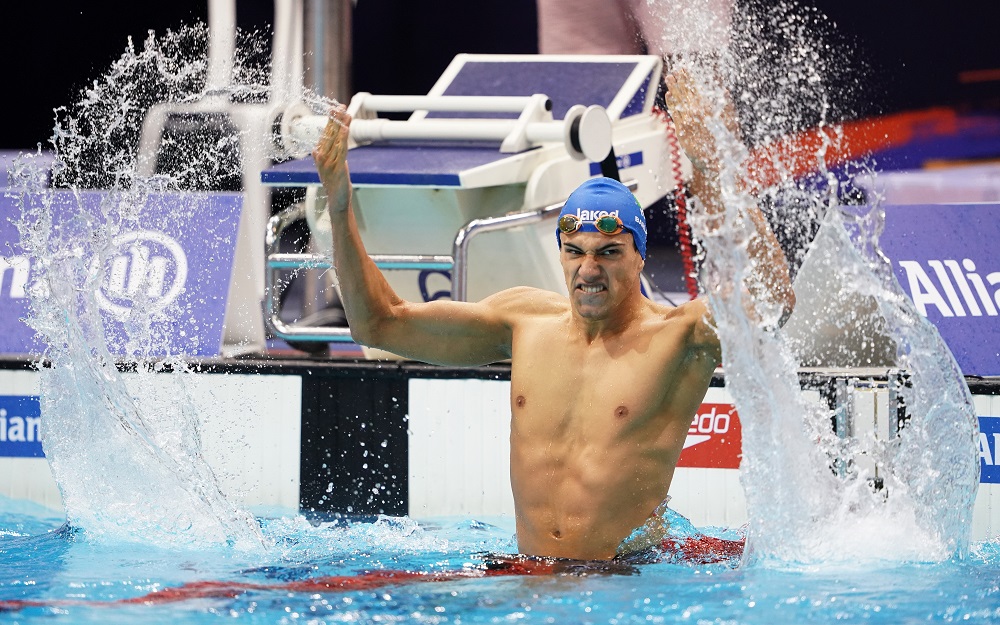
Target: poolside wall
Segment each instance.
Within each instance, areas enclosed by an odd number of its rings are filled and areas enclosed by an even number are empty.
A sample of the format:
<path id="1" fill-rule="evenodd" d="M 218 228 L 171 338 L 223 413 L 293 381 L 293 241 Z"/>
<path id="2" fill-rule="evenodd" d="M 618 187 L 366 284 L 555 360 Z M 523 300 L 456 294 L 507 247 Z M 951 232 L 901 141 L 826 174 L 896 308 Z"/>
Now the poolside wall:
<path id="1" fill-rule="evenodd" d="M 204 366 L 194 377 L 192 394 L 204 418 L 202 436 L 206 457 L 217 473 L 224 491 L 258 513 L 303 511 L 403 515 L 417 517 L 511 515 L 514 509 L 509 487 L 509 366 L 470 369 L 433 367 L 414 363 L 301 361 L 255 363 L 228 361 Z M 720 377 L 715 379 L 695 420 L 670 490 L 671 506 L 699 525 L 740 526 L 746 519 L 745 502 L 739 480 L 739 421 Z M 970 380 L 983 429 L 983 478 L 974 514 L 974 539 L 1000 535 L 1000 458 L 1000 399 L 997 380 Z M 11 456 L 12 442 L 0 447 L 0 495 L 39 502 L 57 509 L 61 504 L 58 489 L 43 457 Z M 889 408 L 886 388 L 861 385 L 851 390 L 856 427 L 883 428 Z M 38 397 L 39 374 L 17 361 L 0 361 L 0 397 Z M 817 390 L 804 390 L 810 401 L 825 401 Z M 38 441 L 24 441 L 23 452 Z"/>

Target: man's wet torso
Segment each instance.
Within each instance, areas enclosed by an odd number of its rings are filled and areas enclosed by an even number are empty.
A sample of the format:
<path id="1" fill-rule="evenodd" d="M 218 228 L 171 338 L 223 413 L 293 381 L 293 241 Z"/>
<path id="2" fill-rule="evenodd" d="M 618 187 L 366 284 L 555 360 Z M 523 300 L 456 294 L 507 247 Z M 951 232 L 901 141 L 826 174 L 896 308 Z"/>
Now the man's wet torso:
<path id="1" fill-rule="evenodd" d="M 715 367 L 714 359 L 687 349 L 692 325 L 690 318 L 650 303 L 644 307 L 641 317 L 623 333 L 610 337 L 599 337 L 589 344 L 572 329 L 569 311 L 538 316 L 518 325 L 514 335 L 512 373 L 511 478 L 517 513 L 518 542 L 522 553 L 608 560 L 634 528 L 643 524 L 665 497 L 693 414 L 701 402 Z"/>

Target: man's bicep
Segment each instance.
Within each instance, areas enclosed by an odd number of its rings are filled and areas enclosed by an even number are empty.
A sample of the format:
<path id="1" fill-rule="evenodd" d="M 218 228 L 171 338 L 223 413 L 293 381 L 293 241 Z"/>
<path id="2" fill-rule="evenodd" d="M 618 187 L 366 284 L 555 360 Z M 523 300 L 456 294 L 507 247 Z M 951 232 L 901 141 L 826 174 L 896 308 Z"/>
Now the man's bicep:
<path id="1" fill-rule="evenodd" d="M 403 302 L 397 311 L 394 322 L 385 328 L 385 334 L 378 339 L 379 346 L 402 356 L 437 364 L 454 365 L 476 365 L 499 361 L 510 357 L 511 331 L 510 324 L 496 307 L 487 302 L 472 303 L 438 300 L 425 303 Z"/>
<path id="2" fill-rule="evenodd" d="M 692 307 L 689 313 L 693 318 L 692 340 L 695 346 L 718 353 L 721 359 L 721 346 L 713 314 L 707 298 L 701 297 L 687 304 Z"/>

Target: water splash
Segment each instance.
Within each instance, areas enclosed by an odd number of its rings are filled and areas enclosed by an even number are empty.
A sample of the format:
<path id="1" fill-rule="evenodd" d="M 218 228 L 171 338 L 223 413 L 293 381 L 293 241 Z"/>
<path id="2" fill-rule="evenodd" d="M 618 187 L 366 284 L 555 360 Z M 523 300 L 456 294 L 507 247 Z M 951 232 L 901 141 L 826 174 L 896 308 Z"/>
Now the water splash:
<path id="1" fill-rule="evenodd" d="M 201 453 L 199 408 L 188 393 L 189 371 L 178 348 L 168 342 L 168 329 L 193 315 L 177 304 L 155 307 L 146 295 L 145 282 L 135 290 L 136 298 L 129 310 L 110 316 L 100 300 L 119 238 L 156 224 L 157 229 L 188 228 L 197 221 L 204 195 L 190 194 L 181 212 L 156 210 L 161 192 L 218 188 L 234 168 L 239 172 L 239 146 L 252 139 L 236 133 L 197 138 L 197 145 L 185 144 L 182 138 L 166 138 L 156 163 L 142 163 L 137 155 L 145 112 L 158 103 L 192 103 L 213 97 L 239 102 L 268 100 L 267 72 L 258 38 L 241 35 L 244 44 L 234 66 L 233 88 L 224 94 L 205 92 L 207 29 L 199 24 L 147 38 L 141 51 L 130 45 L 105 75 L 82 90 L 78 103 L 58 111 L 52 143 L 56 154 L 51 176 L 56 189 L 46 187 L 47 175 L 26 158 L 14 173 L 14 189 L 23 210 L 18 224 L 22 248 L 33 259 L 28 322 L 46 347 L 40 363 L 44 450 L 61 491 L 69 522 L 99 541 L 151 541 L 162 546 L 193 548 L 227 543 L 242 549 L 259 550 L 265 541 L 254 517 L 228 500 Z M 310 98 L 320 108 L 322 99 Z M 144 177 L 143 169 L 157 173 Z"/>
<path id="2" fill-rule="evenodd" d="M 858 67 L 829 46 L 832 25 L 817 11 L 788 2 L 743 4 L 735 8 L 728 46 L 708 55 L 698 45 L 705 28 L 719 28 L 719 23 L 691 3 L 650 1 L 657 15 L 691 24 L 689 39 L 671 43 L 678 52 L 674 65 L 687 71 L 715 108 L 709 127 L 726 161 L 720 180 L 725 209 L 725 226 L 712 233 L 695 208 L 691 228 L 705 250 L 702 280 L 722 342 L 727 386 L 734 397 L 744 426 L 741 477 L 747 499 L 749 522 L 746 562 L 829 562 L 885 560 L 937 560 L 964 556 L 968 549 L 972 505 L 978 483 L 975 416 L 965 380 L 935 329 L 915 311 L 895 281 L 876 244 L 881 225 L 878 209 L 851 220 L 858 237 L 848 237 L 838 199 L 839 182 L 826 163 L 845 141 L 835 123 L 850 115 L 850 96 L 861 96 L 845 68 Z M 826 269 L 839 274 L 843 292 L 830 300 L 844 302 L 849 293 L 875 302 L 860 326 L 885 330 L 895 345 L 895 366 L 907 371 L 911 386 L 904 392 L 910 423 L 895 440 L 838 439 L 831 430 L 831 410 L 805 399 L 798 384 L 796 356 L 781 332 L 770 331 L 781 313 L 748 301 L 745 285 L 761 278 L 746 248 L 754 230 L 745 213 L 755 203 L 766 210 L 795 267 L 825 239 Z M 833 471 L 838 464 L 850 467 L 861 454 L 873 459 L 886 479 L 885 490 L 875 494 L 860 471 Z M 793 151 L 775 146 L 779 139 L 812 128 L 812 139 Z M 740 112 L 741 136 L 723 122 L 729 102 Z M 833 314 L 860 314 L 839 306 L 826 311 Z M 796 174 L 805 168 L 819 173 L 807 179 Z M 746 312 L 754 307 L 762 322 L 756 324 Z M 817 318 L 805 322 L 819 325 L 827 320 Z"/>

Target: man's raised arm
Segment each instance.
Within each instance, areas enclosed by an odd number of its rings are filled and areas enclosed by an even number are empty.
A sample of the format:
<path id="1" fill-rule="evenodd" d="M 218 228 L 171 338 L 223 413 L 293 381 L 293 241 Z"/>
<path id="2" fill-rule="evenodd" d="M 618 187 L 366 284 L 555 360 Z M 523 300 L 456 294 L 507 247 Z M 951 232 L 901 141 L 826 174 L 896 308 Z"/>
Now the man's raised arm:
<path id="1" fill-rule="evenodd" d="M 344 307 L 353 338 L 361 344 L 384 349 L 402 356 L 436 364 L 471 365 L 500 361 L 510 357 L 511 335 L 510 321 L 505 312 L 518 297 L 517 291 L 500 293 L 479 303 L 440 301 L 425 303 L 409 303 L 397 295 L 366 252 L 359 233 L 352 206 L 352 189 L 347 162 L 350 117 L 340 104 L 331 111 L 330 119 L 313 154 L 320 177 L 326 191 L 333 233 L 333 254 Z"/>
<path id="2" fill-rule="evenodd" d="M 710 218 L 706 225 L 713 231 L 720 226 L 725 210 L 720 187 L 721 156 L 716 140 L 708 126 L 712 109 L 684 71 L 669 74 L 666 79 L 668 89 L 666 100 L 680 140 L 692 164 L 693 175 L 688 187 L 701 203 L 704 214 Z M 779 324 L 783 324 L 791 314 L 795 304 L 795 297 L 789 274 L 787 260 L 765 217 L 755 205 L 745 209 L 756 231 L 748 241 L 747 249 L 757 275 L 747 286 L 755 301 L 767 303 L 782 311 Z M 734 111 L 727 105 L 721 120 L 735 136 L 739 136 Z"/>

